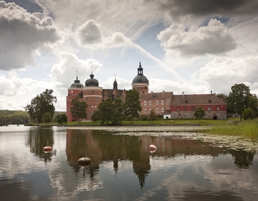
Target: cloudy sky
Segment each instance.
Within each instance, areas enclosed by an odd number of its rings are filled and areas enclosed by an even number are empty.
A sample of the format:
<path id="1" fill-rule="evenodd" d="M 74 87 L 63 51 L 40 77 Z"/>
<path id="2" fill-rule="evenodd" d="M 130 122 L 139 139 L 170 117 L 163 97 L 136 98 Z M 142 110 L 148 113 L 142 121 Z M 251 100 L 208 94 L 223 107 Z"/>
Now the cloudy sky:
<path id="1" fill-rule="evenodd" d="M 258 0 L 132 0 L 128 1 L 112 0 L 4 0 L 0 0 L 0 109 L 23 110 L 33 97 L 48 89 L 53 89 L 57 99 L 56 110 L 61 111 L 65 110 L 67 90 L 76 78 L 76 70 L 82 85 L 89 76 L 92 70 L 100 84 L 104 88 L 111 88 L 115 77 L 120 89 L 130 89 L 132 80 L 137 73 L 137 69 L 140 60 L 144 69 L 144 74 L 150 81 L 150 91 L 172 91 L 177 94 L 211 93 L 209 92 L 229 94 L 231 85 L 243 83 L 249 86 L 252 93 L 258 94 L 258 33 Z"/>

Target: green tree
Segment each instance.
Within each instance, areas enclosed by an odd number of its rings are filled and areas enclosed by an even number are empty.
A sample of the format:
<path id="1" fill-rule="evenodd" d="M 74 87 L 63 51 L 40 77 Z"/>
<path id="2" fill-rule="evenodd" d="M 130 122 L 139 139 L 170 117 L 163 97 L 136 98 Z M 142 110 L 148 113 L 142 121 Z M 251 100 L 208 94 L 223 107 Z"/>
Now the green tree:
<path id="1" fill-rule="evenodd" d="M 60 124 L 65 123 L 67 123 L 67 117 L 65 113 L 61 113 L 63 114 L 58 114 L 56 118 L 56 122 Z"/>
<path id="2" fill-rule="evenodd" d="M 50 112 L 46 112 L 43 116 L 43 121 L 44 123 L 48 123 L 52 121 L 52 117 L 53 117 Z"/>
<path id="3" fill-rule="evenodd" d="M 112 125 L 117 125 L 122 124 L 122 119 L 123 121 L 125 117 L 124 112 L 124 105 L 121 99 L 115 99 L 114 103 L 113 103 L 114 105 L 112 114 L 111 119 Z"/>
<path id="4" fill-rule="evenodd" d="M 87 107 L 88 107 L 86 102 L 85 101 L 81 101 L 77 98 L 76 98 L 72 100 L 71 105 L 72 105 L 71 109 L 72 117 L 76 119 L 80 122 L 82 118 L 86 118 L 87 116 L 87 112 L 86 114 Z"/>
<path id="5" fill-rule="evenodd" d="M 52 89 L 46 89 L 45 91 L 31 100 L 31 104 L 28 104 L 25 108 L 26 111 L 28 111 L 28 113 L 31 119 L 36 122 L 41 123 L 43 122 L 43 117 L 45 113 L 49 112 L 51 115 L 51 117 L 53 117 L 55 110 L 54 103 L 58 102 L 56 97 L 52 95 L 53 91 Z"/>
<path id="6" fill-rule="evenodd" d="M 139 117 L 139 111 L 140 113 L 142 109 L 141 106 L 139 99 L 139 92 L 135 90 L 129 90 L 128 92 L 127 90 L 124 106 L 124 111 L 126 116 L 130 116 L 129 117 L 131 120 L 131 124 L 133 120 L 134 119 Z"/>
<path id="7" fill-rule="evenodd" d="M 244 110 L 243 115 L 243 119 L 245 120 L 249 119 L 253 119 L 254 117 L 254 111 L 250 108 L 248 108 Z"/>
<path id="8" fill-rule="evenodd" d="M 198 119 L 202 119 L 205 115 L 205 110 L 201 107 L 196 107 L 195 109 L 194 116 Z"/>
<path id="9" fill-rule="evenodd" d="M 251 94 L 250 98 L 249 99 L 249 107 L 253 110 L 254 114 L 254 118 L 257 118 L 258 116 L 258 100 L 256 94 Z"/>
<path id="10" fill-rule="evenodd" d="M 154 110 L 152 108 L 149 115 L 149 121 L 153 121 L 157 119 L 157 116 Z"/>
<path id="11" fill-rule="evenodd" d="M 234 109 L 234 112 L 238 113 L 240 116 L 240 120 L 242 120 L 242 115 L 244 110 L 249 107 L 249 102 L 251 94 L 250 91 L 249 87 L 244 84 L 235 84 L 235 85 L 231 87 L 231 91 L 229 94 L 229 98 L 228 105 Z"/>
<path id="12" fill-rule="evenodd" d="M 108 99 L 102 102 L 98 105 L 99 115 L 99 120 L 101 120 L 101 125 L 108 124 L 109 124 L 112 117 L 113 105 L 113 103 L 111 99 Z"/>

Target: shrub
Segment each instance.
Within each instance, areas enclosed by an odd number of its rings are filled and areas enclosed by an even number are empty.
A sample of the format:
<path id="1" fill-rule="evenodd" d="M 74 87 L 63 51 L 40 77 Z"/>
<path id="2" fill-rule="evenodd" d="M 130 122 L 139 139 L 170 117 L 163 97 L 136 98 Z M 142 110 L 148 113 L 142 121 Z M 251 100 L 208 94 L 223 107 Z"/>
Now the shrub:
<path id="1" fill-rule="evenodd" d="M 249 119 L 253 119 L 255 114 L 254 115 L 254 111 L 250 108 L 248 108 L 244 110 L 243 115 L 243 119 L 245 120 Z"/>
<path id="2" fill-rule="evenodd" d="M 204 117 L 205 115 L 205 110 L 201 107 L 196 107 L 194 114 L 194 116 L 198 119 L 200 119 Z"/>

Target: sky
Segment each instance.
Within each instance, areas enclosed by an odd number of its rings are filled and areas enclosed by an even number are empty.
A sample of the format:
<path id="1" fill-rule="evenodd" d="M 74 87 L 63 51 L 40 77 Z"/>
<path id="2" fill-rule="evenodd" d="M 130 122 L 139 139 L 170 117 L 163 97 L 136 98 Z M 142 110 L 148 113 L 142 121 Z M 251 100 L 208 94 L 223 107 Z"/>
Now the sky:
<path id="1" fill-rule="evenodd" d="M 250 87 L 251 93 L 258 94 L 258 33 L 258 0 L 132 0 L 128 1 L 112 0 L 4 0 L 0 0 L 0 109 L 15 110 L 22 110 L 36 96 L 48 89 L 53 89 L 53 95 L 57 97 L 56 111 L 65 111 L 67 90 L 77 77 L 84 86 L 92 71 L 102 88 L 112 88 L 114 79 L 118 80 L 118 89 L 131 89 L 132 80 L 137 74 L 137 70 L 140 61 L 143 68 L 143 73 L 149 80 L 149 90 L 154 92 L 171 91 L 175 94 L 183 94 L 223 93 L 228 94 L 231 90 L 231 86 L 243 83 Z"/>

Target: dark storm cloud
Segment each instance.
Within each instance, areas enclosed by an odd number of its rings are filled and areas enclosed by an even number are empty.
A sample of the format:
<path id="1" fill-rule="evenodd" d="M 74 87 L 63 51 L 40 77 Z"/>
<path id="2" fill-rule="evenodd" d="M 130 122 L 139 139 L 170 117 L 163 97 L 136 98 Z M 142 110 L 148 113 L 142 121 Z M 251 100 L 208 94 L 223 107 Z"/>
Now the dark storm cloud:
<path id="1" fill-rule="evenodd" d="M 5 70 L 23 68 L 27 65 L 33 63 L 33 56 L 36 50 L 43 49 L 54 43 L 59 39 L 59 35 L 57 30 L 53 24 L 53 20 L 49 17 L 45 17 L 40 13 L 29 13 L 24 9 L 20 7 L 13 3 L 6 4 L 4 1 L 0 1 L 0 63 L 0 69 Z"/>
<path id="2" fill-rule="evenodd" d="M 165 0 L 163 1 L 155 0 L 161 10 L 166 11 L 168 11 L 171 16 L 174 17 L 178 17 L 188 15 L 188 14 L 197 16 L 210 15 L 229 15 L 227 16 L 238 14 L 257 14 L 258 8 L 258 1 L 256 0 Z"/>

